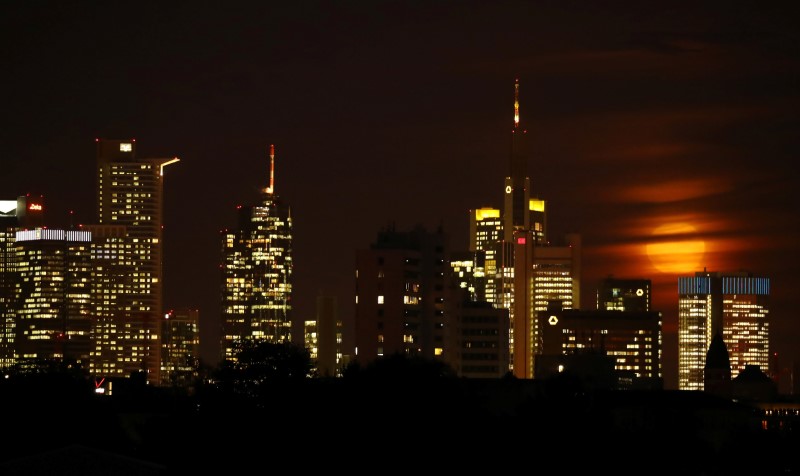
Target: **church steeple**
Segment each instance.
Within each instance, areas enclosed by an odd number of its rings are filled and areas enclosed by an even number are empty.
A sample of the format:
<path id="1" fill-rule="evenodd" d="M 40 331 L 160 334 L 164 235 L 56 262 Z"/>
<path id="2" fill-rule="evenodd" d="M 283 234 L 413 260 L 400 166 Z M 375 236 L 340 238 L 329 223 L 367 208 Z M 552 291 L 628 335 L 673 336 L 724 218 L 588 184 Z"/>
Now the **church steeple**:
<path id="1" fill-rule="evenodd" d="M 731 375 L 730 356 L 726 345 L 724 342 L 721 332 L 716 332 L 712 338 L 707 352 L 703 378 L 704 380 L 704 391 L 722 396 L 726 396 L 730 393 Z"/>

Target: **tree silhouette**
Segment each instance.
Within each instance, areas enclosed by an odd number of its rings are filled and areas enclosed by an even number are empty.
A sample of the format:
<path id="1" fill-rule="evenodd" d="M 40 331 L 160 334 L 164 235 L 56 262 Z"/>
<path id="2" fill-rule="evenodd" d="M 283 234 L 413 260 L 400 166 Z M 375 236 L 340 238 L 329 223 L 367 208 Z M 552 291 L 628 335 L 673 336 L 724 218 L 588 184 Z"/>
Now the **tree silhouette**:
<path id="1" fill-rule="evenodd" d="M 235 359 L 222 361 L 214 375 L 217 390 L 229 395 L 249 399 L 263 399 L 276 384 L 286 384 L 299 381 L 316 376 L 314 363 L 310 356 L 310 352 L 305 348 L 290 342 L 275 343 L 269 341 L 248 339 L 235 343 Z"/>

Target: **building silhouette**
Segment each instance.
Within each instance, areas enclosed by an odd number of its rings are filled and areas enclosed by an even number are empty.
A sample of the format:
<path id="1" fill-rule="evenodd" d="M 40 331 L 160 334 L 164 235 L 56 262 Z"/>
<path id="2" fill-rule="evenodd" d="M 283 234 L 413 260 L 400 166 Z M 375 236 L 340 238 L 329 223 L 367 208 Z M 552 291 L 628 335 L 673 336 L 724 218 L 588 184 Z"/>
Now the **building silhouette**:
<path id="1" fill-rule="evenodd" d="M 238 226 L 234 229 L 221 231 L 221 295 L 222 313 L 221 358 L 225 360 L 235 360 L 237 342 L 245 340 L 262 340 L 276 343 L 292 341 L 293 231 L 290 208 L 275 191 L 275 149 L 271 144 L 269 155 L 269 175 L 267 185 L 262 191 L 260 204 L 238 207 Z"/>
<path id="2" fill-rule="evenodd" d="M 599 378 L 612 379 L 607 385 L 614 389 L 663 389 L 663 380 L 661 364 L 662 340 L 662 317 L 660 312 L 650 311 L 635 311 L 563 309 L 557 301 L 553 301 L 547 311 L 540 312 L 538 322 L 541 340 L 536 371 L 537 378 L 549 378 L 575 365 L 585 377 Z M 613 375 L 606 370 L 592 375 L 590 363 L 601 369 L 607 365 L 614 371 Z"/>
<path id="3" fill-rule="evenodd" d="M 445 347 L 446 361 L 459 377 L 476 378 L 499 378 L 509 374 L 509 353 L 508 340 L 509 326 L 508 309 L 494 307 L 491 303 L 484 301 L 473 301 L 465 298 L 459 299 L 454 296 L 448 297 L 446 309 L 449 343 Z"/>
<path id="4" fill-rule="evenodd" d="M 161 337 L 159 328 L 163 309 L 163 181 L 165 167 L 179 161 L 177 157 L 163 158 L 141 158 L 136 155 L 137 145 L 135 139 L 125 140 L 96 139 L 96 147 L 98 224 L 83 226 L 84 230 L 91 232 L 93 244 L 92 271 L 92 351 L 89 371 L 97 378 L 118 378 L 143 373 L 148 383 L 159 385 L 161 380 Z"/>
<path id="5" fill-rule="evenodd" d="M 328 295 L 320 294 L 316 300 L 315 318 L 304 320 L 304 342 L 312 360 L 316 364 L 317 374 L 322 377 L 341 377 L 343 368 L 349 363 L 350 354 L 343 354 L 343 323 L 339 317 L 337 297 Z"/>
<path id="6" fill-rule="evenodd" d="M 745 271 L 726 273 L 702 271 L 691 277 L 678 277 L 678 300 L 679 390 L 703 390 L 705 361 L 714 336 L 720 334 L 729 354 L 732 380 L 748 365 L 755 365 L 762 369 L 769 369 L 769 339 L 768 300 L 770 289 L 769 279 Z"/>
<path id="7" fill-rule="evenodd" d="M 407 232 L 397 230 L 392 226 L 378 232 L 376 241 L 369 248 L 356 251 L 356 297 L 354 330 L 355 346 L 354 360 L 363 365 L 382 357 L 397 354 L 445 360 L 446 329 L 445 300 L 447 274 L 447 237 L 441 228 L 431 233 L 420 225 Z"/>
<path id="8" fill-rule="evenodd" d="M 199 310 L 195 309 L 179 309 L 166 312 L 161 322 L 162 364 L 161 368 L 162 374 L 162 386 L 192 387 L 198 377 L 198 369 L 200 361 L 200 343 Z"/>

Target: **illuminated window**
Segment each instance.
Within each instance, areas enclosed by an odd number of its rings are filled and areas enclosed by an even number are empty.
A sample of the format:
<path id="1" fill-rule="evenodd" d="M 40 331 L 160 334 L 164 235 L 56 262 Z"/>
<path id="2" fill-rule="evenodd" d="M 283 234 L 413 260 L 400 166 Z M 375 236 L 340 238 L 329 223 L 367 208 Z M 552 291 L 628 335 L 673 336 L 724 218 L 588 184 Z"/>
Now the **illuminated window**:
<path id="1" fill-rule="evenodd" d="M 377 298 L 377 303 L 380 304 L 384 304 L 384 297 L 383 295 L 379 295 Z"/>

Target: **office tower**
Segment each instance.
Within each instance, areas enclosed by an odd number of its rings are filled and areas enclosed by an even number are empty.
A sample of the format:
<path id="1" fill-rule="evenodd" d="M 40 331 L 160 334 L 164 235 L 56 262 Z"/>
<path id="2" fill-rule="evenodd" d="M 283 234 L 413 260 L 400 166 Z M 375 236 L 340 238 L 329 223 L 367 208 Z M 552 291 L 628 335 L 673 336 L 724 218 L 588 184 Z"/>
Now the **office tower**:
<path id="1" fill-rule="evenodd" d="M 267 185 L 262 191 L 260 204 L 239 208 L 239 223 L 236 229 L 222 231 L 222 333 L 221 340 L 223 360 L 235 360 L 237 342 L 252 339 L 279 343 L 292 341 L 292 273 L 293 269 L 292 224 L 290 208 L 275 191 L 275 149 L 271 144 L 269 155 L 269 175 Z"/>
<path id="2" fill-rule="evenodd" d="M 651 280 L 645 279 L 623 279 L 608 277 L 603 280 L 597 291 L 597 309 L 627 311 L 649 311 L 651 302 L 651 293 L 652 287 Z"/>
<path id="3" fill-rule="evenodd" d="M 87 231 L 41 228 L 17 231 L 15 241 L 16 259 L 15 286 L 11 307 L 14 316 L 13 345 L 15 362 L 20 363 L 25 360 L 62 360 L 88 367 L 90 351 L 90 316 L 91 312 L 90 293 L 91 275 L 90 254 L 91 234 Z"/>
<path id="4" fill-rule="evenodd" d="M 159 326 L 162 312 L 163 291 L 162 268 L 163 180 L 165 166 L 177 162 L 177 158 L 137 158 L 135 140 L 119 140 L 97 139 L 97 176 L 98 224 L 84 227 L 93 234 L 93 284 L 94 322 L 92 328 L 93 349 L 90 370 L 95 377 L 127 377 L 144 371 L 148 383 L 160 384 L 161 347 Z"/>
<path id="5" fill-rule="evenodd" d="M 561 244 L 536 245 L 533 232 L 520 230 L 515 232 L 514 248 L 513 315 L 518 317 L 512 320 L 512 336 L 510 340 L 513 374 L 519 378 L 535 378 L 535 358 L 540 352 L 540 328 L 537 324 L 539 312 L 547 310 L 553 302 L 564 308 L 580 308 L 581 239 L 579 233 L 567 234 Z"/>
<path id="6" fill-rule="evenodd" d="M 703 390 L 705 359 L 714 335 L 720 333 L 730 355 L 731 377 L 735 378 L 748 365 L 757 365 L 762 369 L 769 369 L 769 343 L 768 300 L 770 289 L 769 278 L 759 277 L 745 271 L 732 273 L 710 272 L 704 270 L 691 277 L 678 277 L 678 300 L 679 390 Z"/>
<path id="7" fill-rule="evenodd" d="M 18 197 L 14 200 L 0 200 L 0 367 L 8 367 L 16 363 L 16 354 L 14 346 L 16 333 L 16 311 L 19 307 L 16 302 L 19 283 L 19 278 L 17 262 L 18 254 L 15 244 L 17 232 L 25 228 L 42 227 L 44 222 L 44 197 L 28 195 Z"/>
<path id="8" fill-rule="evenodd" d="M 162 362 L 162 385 L 168 386 L 185 387 L 192 387 L 198 378 L 198 370 L 200 358 L 199 309 L 179 309 L 169 311 L 165 313 L 161 322 Z"/>
<path id="9" fill-rule="evenodd" d="M 375 242 L 368 248 L 356 251 L 355 359 L 363 364 L 391 354 L 418 355 L 428 358 L 445 358 L 446 319 L 444 305 L 447 270 L 446 259 L 447 237 L 440 228 L 435 232 L 428 232 L 421 225 L 408 232 L 397 231 L 393 227 L 380 231 Z"/>
<path id="10" fill-rule="evenodd" d="M 304 341 L 306 349 L 310 351 L 310 357 L 315 363 L 318 375 L 322 377 L 340 377 L 345 364 L 342 349 L 342 322 L 338 317 L 338 302 L 335 296 L 319 295 L 316 301 L 316 312 L 315 319 L 305 321 Z"/>
<path id="11" fill-rule="evenodd" d="M 546 309 L 550 301 L 559 301 L 562 306 L 579 308 L 580 304 L 581 243 L 579 233 L 568 233 L 560 244 L 550 243 L 547 234 L 546 200 L 531 196 L 530 181 L 527 172 L 527 133 L 520 120 L 519 80 L 515 80 L 514 109 L 509 174 L 504 181 L 504 207 L 502 212 L 488 207 L 470 211 L 470 251 L 476 253 L 476 275 L 483 272 L 485 283 L 484 299 L 497 307 L 508 310 L 510 323 L 509 337 L 510 369 L 518 378 L 534 378 L 534 360 L 537 350 L 537 312 Z M 481 271 L 477 265 L 482 253 L 485 265 Z"/>
<path id="12" fill-rule="evenodd" d="M 609 358 L 613 361 L 617 388 L 663 388 L 661 363 L 662 343 L 662 313 L 651 311 L 627 311 L 563 309 L 554 301 L 549 309 L 539 313 L 538 323 L 541 339 L 541 351 L 536 360 L 536 378 L 547 378 L 568 367 L 573 356 L 596 356 L 600 359 Z"/>
<path id="13" fill-rule="evenodd" d="M 498 266 L 498 244 L 502 242 L 503 228 L 500 209 L 484 207 L 469 211 L 469 244 L 468 249 L 472 256 L 473 263 L 474 295 L 474 300 L 495 303 L 500 302 L 494 278 L 497 274 Z"/>

